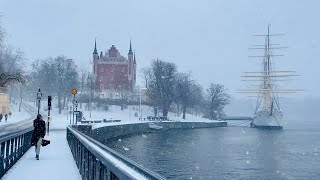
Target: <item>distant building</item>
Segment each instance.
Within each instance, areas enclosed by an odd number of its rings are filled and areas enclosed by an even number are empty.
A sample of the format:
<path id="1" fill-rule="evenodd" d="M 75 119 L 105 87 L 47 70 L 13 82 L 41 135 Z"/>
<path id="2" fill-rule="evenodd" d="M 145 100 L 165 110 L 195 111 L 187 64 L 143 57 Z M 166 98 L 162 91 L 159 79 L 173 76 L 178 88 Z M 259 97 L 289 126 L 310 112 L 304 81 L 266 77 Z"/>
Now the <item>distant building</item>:
<path id="1" fill-rule="evenodd" d="M 118 98 L 124 98 L 132 92 L 135 86 L 136 82 L 136 66 L 137 66 L 136 62 L 135 55 L 132 50 L 131 40 L 130 42 L 130 46 L 127 58 L 121 55 L 118 49 L 113 45 L 112 45 L 110 49 L 104 53 L 101 51 L 99 56 L 97 49 L 96 42 L 93 53 L 93 69 L 94 81 L 96 86 L 96 90 L 102 97 L 115 99 Z"/>
<path id="2" fill-rule="evenodd" d="M 4 115 L 9 113 L 10 111 L 10 102 L 8 94 L 4 93 L 7 91 L 6 88 L 1 87 L 0 90 L 0 113 L 2 113 Z"/>

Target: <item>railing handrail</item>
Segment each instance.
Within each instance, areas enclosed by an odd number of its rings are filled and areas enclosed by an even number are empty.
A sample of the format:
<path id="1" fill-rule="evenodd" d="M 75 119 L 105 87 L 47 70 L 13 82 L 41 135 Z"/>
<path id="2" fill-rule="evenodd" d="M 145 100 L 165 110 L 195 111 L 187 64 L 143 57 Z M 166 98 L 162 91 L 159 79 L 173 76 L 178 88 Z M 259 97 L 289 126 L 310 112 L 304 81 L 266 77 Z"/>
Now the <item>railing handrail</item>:
<path id="1" fill-rule="evenodd" d="M 8 129 L 10 129 L 10 130 L 8 133 L 0 135 L 0 143 L 4 142 L 8 140 L 26 133 L 32 131 L 33 129 L 33 124 L 30 122 L 33 120 L 33 116 L 22 121 L 14 122 L 16 123 L 11 123 L 7 125 L 3 125 L 3 128 Z M 27 108 L 30 109 L 29 105 L 23 104 L 25 106 L 26 110 Z M 13 128 L 11 129 L 9 128 Z"/>
<path id="2" fill-rule="evenodd" d="M 6 134 L 1 136 L 0 139 L 0 143 L 4 142 L 8 140 L 16 137 L 31 131 L 34 129 L 32 128 L 26 128 L 28 129 L 19 130 L 15 132 Z"/>
<path id="3" fill-rule="evenodd" d="M 24 155 L 31 146 L 30 142 L 32 137 L 33 130 L 32 117 L 30 117 L 21 121 L 14 123 L 7 124 L 0 127 L 0 145 L 1 143 L 0 150 L 0 178 Z M 29 106 L 24 103 L 23 104 L 23 108 L 25 108 L 27 112 L 31 114 L 32 111 L 30 106 Z"/>
<path id="4" fill-rule="evenodd" d="M 82 141 L 80 136 L 82 136 L 108 153 L 113 156 L 117 159 L 121 161 L 131 168 L 138 172 L 147 178 L 152 179 L 160 180 L 164 180 L 165 178 L 158 174 L 148 169 L 133 161 L 126 157 L 115 151 L 103 144 L 98 141 L 79 131 L 75 129 L 70 126 L 68 126 L 67 129 L 75 135 L 81 143 L 82 143 L 86 146 L 90 147 L 91 146 L 84 141 Z M 90 152 L 91 150 L 95 151 L 93 148 L 90 148 Z M 97 153 L 93 152 L 93 153 L 98 154 L 100 154 L 96 152 Z"/>

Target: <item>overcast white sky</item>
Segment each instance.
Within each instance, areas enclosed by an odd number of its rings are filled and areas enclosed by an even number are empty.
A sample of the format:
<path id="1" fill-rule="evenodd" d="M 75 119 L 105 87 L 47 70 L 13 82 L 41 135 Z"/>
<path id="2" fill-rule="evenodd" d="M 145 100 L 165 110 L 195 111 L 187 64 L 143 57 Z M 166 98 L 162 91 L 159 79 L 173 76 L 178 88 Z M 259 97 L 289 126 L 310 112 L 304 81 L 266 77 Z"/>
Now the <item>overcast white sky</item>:
<path id="1" fill-rule="evenodd" d="M 231 94 L 238 96 L 235 91 L 245 86 L 240 80 L 241 72 L 259 70 L 258 59 L 249 59 L 247 55 L 254 54 L 247 48 L 253 44 L 263 44 L 263 39 L 255 38 L 250 35 L 265 33 L 269 22 L 274 33 L 286 33 L 286 36 L 274 39 L 275 43 L 280 43 L 290 48 L 278 53 L 287 55 L 275 60 L 279 70 L 296 70 L 301 76 L 297 78 L 295 82 L 287 84 L 291 87 L 302 88 L 306 91 L 298 95 L 302 97 L 319 97 L 320 87 L 319 82 L 320 74 L 317 70 L 320 65 L 319 61 L 320 45 L 320 26 L 318 18 L 320 14 L 320 1 L 316 0 L 303 1 L 299 0 L 211 0 L 115 0 L 68 1 L 64 0 L 30 0 L 26 1 L 10 0 L 0 0 L 1 23 L 9 34 L 7 42 L 24 51 L 29 62 L 50 56 L 64 55 L 74 59 L 82 66 L 88 67 L 92 54 L 95 36 L 97 39 L 98 51 L 106 51 L 113 43 L 124 56 L 128 53 L 129 41 L 131 37 L 136 54 L 139 69 L 150 64 L 151 60 L 157 58 L 176 63 L 180 71 L 192 71 L 195 79 L 205 87 L 211 82 L 224 84 Z"/>

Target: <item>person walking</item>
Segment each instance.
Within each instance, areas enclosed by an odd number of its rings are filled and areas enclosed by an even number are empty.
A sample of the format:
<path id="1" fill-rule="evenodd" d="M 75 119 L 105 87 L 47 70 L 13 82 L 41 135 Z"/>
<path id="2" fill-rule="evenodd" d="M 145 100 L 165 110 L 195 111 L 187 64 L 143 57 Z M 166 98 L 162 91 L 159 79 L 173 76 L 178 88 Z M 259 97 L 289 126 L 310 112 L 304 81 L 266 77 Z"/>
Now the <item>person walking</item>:
<path id="1" fill-rule="evenodd" d="M 5 114 L 5 122 L 7 122 L 8 116 L 9 115 Z"/>
<path id="2" fill-rule="evenodd" d="M 0 115 L 0 122 L 1 122 L 3 117 L 2 112 Z"/>
<path id="3" fill-rule="evenodd" d="M 38 160 L 39 160 L 40 148 L 42 144 L 42 141 L 45 135 L 46 131 L 45 121 L 43 119 L 42 121 L 42 116 L 39 114 L 38 114 L 36 119 L 33 122 L 34 130 L 32 136 L 31 143 L 32 147 L 33 145 L 35 146 L 36 158 Z"/>

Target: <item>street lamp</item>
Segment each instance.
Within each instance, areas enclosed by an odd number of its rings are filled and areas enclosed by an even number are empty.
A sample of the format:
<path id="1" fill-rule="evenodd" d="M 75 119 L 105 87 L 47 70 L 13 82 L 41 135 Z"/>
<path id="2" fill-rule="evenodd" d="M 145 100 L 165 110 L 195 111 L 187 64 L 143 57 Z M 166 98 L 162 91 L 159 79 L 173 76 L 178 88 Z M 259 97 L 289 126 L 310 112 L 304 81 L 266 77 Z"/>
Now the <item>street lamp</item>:
<path id="1" fill-rule="evenodd" d="M 139 102 L 140 100 L 139 106 L 140 116 L 141 122 L 142 120 L 142 91 L 147 89 L 145 88 L 141 88 L 140 91 L 140 99 Z"/>
<path id="2" fill-rule="evenodd" d="M 140 98 L 139 103 L 140 101 L 139 106 L 140 116 L 141 122 L 142 120 L 142 113 L 141 109 L 142 99 L 141 95 L 142 97 L 142 89 L 140 89 Z"/>
<path id="3" fill-rule="evenodd" d="M 78 113 L 77 111 L 78 103 L 76 100 L 75 103 L 76 113 Z M 76 115 L 76 121 L 75 121 L 77 125 L 77 114 Z"/>
<path id="4" fill-rule="evenodd" d="M 38 107 L 38 114 L 39 116 L 40 107 L 40 103 L 42 96 L 41 90 L 39 89 L 37 93 Z"/>

